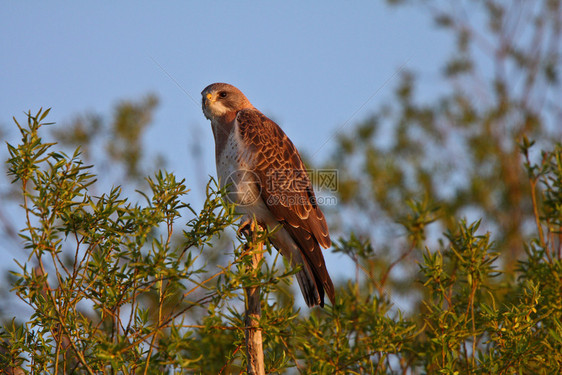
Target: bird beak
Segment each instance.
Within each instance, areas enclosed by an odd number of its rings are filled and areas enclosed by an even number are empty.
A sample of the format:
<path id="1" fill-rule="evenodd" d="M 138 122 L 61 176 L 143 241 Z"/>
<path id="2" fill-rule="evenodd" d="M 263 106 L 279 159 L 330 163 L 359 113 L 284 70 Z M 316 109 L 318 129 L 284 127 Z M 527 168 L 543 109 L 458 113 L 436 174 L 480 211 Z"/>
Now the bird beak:
<path id="1" fill-rule="evenodd" d="M 215 101 L 214 99 L 213 101 L 213 95 L 211 93 L 207 93 L 207 94 L 203 96 L 203 101 L 202 99 L 203 105 L 203 107 L 207 107 L 207 106 Z"/>

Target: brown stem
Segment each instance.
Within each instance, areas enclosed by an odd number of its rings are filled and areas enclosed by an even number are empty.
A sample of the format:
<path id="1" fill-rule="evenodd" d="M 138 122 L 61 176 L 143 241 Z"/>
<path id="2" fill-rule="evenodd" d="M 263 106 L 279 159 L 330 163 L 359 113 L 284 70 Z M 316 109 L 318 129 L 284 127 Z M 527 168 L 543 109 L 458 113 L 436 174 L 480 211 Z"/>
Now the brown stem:
<path id="1" fill-rule="evenodd" d="M 262 330 L 259 326 L 261 316 L 260 293 L 260 286 L 251 286 L 245 288 L 245 331 L 247 359 L 247 370 L 248 374 L 257 375 L 265 375 L 263 348 Z M 252 246 L 252 273 L 256 274 L 262 258 L 263 258 L 263 243 L 259 242 L 254 242 L 249 246 Z"/>
<path id="2" fill-rule="evenodd" d="M 416 241 L 413 241 L 409 249 L 402 254 L 401 255 L 401 256 L 390 264 L 385 272 L 381 278 L 380 285 L 381 289 L 383 289 L 390 273 L 394 267 L 408 256 L 414 249 L 416 245 Z"/>

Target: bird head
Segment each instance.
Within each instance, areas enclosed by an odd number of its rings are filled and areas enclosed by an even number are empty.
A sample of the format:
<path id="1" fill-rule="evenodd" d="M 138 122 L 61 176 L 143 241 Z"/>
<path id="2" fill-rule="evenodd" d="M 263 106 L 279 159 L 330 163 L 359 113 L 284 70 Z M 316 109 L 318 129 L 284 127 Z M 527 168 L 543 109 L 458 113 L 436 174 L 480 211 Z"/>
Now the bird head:
<path id="1" fill-rule="evenodd" d="M 253 106 L 243 93 L 238 89 L 230 84 L 222 83 L 213 83 L 205 88 L 202 92 L 202 107 L 205 117 L 210 120 L 221 118 L 229 118 L 234 119 L 238 111 L 249 108 L 253 108 Z"/>

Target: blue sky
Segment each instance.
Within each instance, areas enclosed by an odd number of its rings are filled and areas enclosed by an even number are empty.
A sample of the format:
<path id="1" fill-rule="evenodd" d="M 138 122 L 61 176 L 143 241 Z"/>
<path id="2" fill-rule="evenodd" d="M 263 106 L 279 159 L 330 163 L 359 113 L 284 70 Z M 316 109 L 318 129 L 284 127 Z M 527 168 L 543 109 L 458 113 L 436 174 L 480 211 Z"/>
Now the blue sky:
<path id="1" fill-rule="evenodd" d="M 109 2 L 44 3 L 31 1 L 3 3 L 0 13 L 1 48 L 3 57 L 0 63 L 0 124 L 10 126 L 12 116 L 20 116 L 24 110 L 53 107 L 50 119 L 62 125 L 76 114 L 88 110 L 108 115 L 118 99 L 137 99 L 151 91 L 162 99 L 147 144 L 159 150 L 172 162 L 170 167 L 187 174 L 187 146 L 194 133 L 199 135 L 202 146 L 212 151 L 213 142 L 210 129 L 199 108 L 182 90 L 199 102 L 200 91 L 211 82 L 224 81 L 238 86 L 258 108 L 277 121 L 299 147 L 320 160 L 328 153 L 330 145 L 322 146 L 374 93 L 378 92 L 352 120 L 359 120 L 392 94 L 396 71 L 403 65 L 428 77 L 434 76 L 451 42 L 435 30 L 426 14 L 422 15 L 419 8 L 389 8 L 378 2 L 324 2 L 321 6 L 292 1 L 267 4 L 263 2 L 172 2 L 164 6 L 155 2 L 123 2 L 117 6 Z M 212 152 L 208 152 L 206 171 L 214 174 Z M 432 88 L 430 84 L 424 88 L 430 96 Z"/>
<path id="2" fill-rule="evenodd" d="M 4 129 L 12 125 L 12 115 L 23 120 L 25 110 L 35 112 L 41 107 L 53 107 L 48 119 L 63 126 L 77 114 L 91 110 L 109 117 L 117 100 L 138 99 L 150 92 L 161 98 L 153 126 L 147 134 L 146 144 L 166 157 L 168 169 L 187 179 L 189 187 L 200 193 L 202 188 L 193 174 L 196 166 L 189 153 L 189 146 L 197 142 L 203 149 L 204 165 L 196 167 L 207 175 L 215 175 L 213 138 L 209 124 L 203 117 L 199 103 L 200 91 L 208 84 L 219 81 L 231 83 L 240 88 L 258 109 L 277 121 L 301 151 L 319 162 L 329 157 L 335 130 L 345 131 L 391 97 L 397 81 L 396 73 L 402 65 L 421 74 L 420 95 L 430 97 L 435 94 L 439 67 L 449 52 L 452 41 L 433 27 L 429 14 L 418 7 L 388 8 L 383 2 L 357 1 L 310 3 L 293 1 L 275 2 L 222 1 L 174 2 L 49 2 L 29 1 L 25 2 L 3 2 L 0 6 L 0 125 Z"/>

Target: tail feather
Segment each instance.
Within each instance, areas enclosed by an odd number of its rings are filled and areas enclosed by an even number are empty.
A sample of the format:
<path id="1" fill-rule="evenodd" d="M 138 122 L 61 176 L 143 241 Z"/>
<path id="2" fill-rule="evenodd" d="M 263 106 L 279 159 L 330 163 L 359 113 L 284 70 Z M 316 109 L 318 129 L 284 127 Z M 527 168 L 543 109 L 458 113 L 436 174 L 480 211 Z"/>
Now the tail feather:
<path id="1" fill-rule="evenodd" d="M 317 288 L 316 284 L 313 278 L 309 276 L 304 268 L 297 272 L 296 277 L 303 296 L 308 307 L 312 307 L 318 305 L 323 307 L 324 303 L 324 292 L 322 288 Z"/>
<path id="2" fill-rule="evenodd" d="M 315 238 L 304 230 L 287 225 L 284 229 L 278 232 L 270 239 L 275 247 L 280 251 L 282 255 L 288 258 L 292 266 L 301 266 L 301 269 L 296 273 L 296 277 L 303 296 L 308 306 L 311 307 L 319 305 L 323 308 L 325 295 L 327 294 L 332 304 L 335 305 L 335 292 L 333 284 L 327 271 L 321 248 Z"/>
<path id="3" fill-rule="evenodd" d="M 324 281 L 312 268 L 305 261 L 300 264 L 302 264 L 302 268 L 296 275 L 297 280 L 302 293 L 308 306 L 311 307 L 318 305 L 322 307 L 324 306 L 324 298 L 326 293 L 332 304 L 335 304 L 335 292 L 333 284 L 327 272 L 326 272 Z"/>
<path id="4" fill-rule="evenodd" d="M 335 290 L 331 279 L 327 271 L 323 257 L 320 258 L 318 264 L 314 265 L 313 260 L 309 258 L 307 252 L 301 252 L 302 256 L 301 259 L 302 269 L 299 273 L 304 271 L 303 276 L 302 277 L 307 279 L 307 283 L 311 287 L 307 289 L 302 286 L 304 283 L 299 282 L 303 294 L 306 299 L 306 293 L 309 293 L 310 288 L 315 289 L 310 294 L 315 296 L 317 302 L 311 305 L 307 303 L 309 307 L 317 305 L 324 306 L 324 297 L 326 293 L 333 306 L 335 303 Z M 321 254 L 321 249 L 318 243 L 314 242 L 314 251 Z"/>

